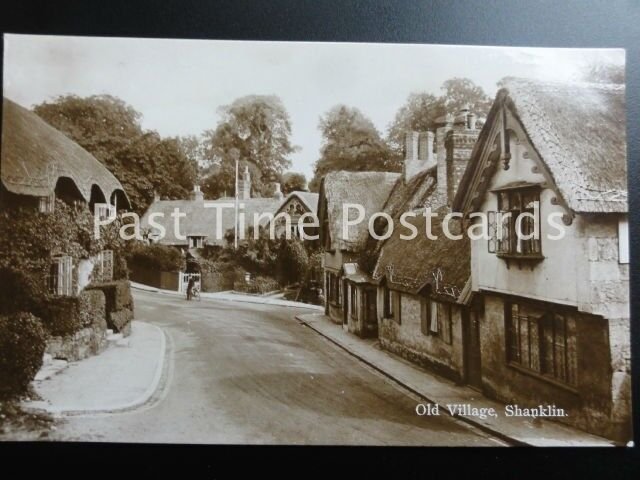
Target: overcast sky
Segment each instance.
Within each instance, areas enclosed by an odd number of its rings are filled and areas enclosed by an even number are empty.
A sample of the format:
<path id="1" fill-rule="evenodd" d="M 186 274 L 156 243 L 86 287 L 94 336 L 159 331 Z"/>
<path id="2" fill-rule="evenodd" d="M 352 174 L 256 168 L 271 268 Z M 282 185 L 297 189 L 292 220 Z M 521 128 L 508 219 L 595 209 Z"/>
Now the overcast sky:
<path id="1" fill-rule="evenodd" d="M 624 50 L 535 49 L 453 46 L 378 44 L 227 41 L 7 35 L 5 39 L 3 95 L 28 108 L 62 94 L 90 95 L 107 93 L 119 97 L 142 113 L 143 128 L 157 130 L 163 136 L 199 134 L 206 129 L 215 128 L 218 120 L 217 109 L 239 97 L 250 94 L 275 94 L 281 98 L 291 117 L 293 142 L 302 149 L 292 156 L 292 170 L 301 171 L 311 178 L 313 163 L 318 159 L 321 140 L 318 125 L 319 116 L 338 103 L 354 106 L 370 117 L 380 132 L 384 134 L 395 113 L 411 92 L 424 91 L 439 95 L 442 82 L 453 77 L 467 77 L 482 87 L 492 97 L 496 92 L 496 82 L 508 75 L 560 81 L 576 79 L 585 65 L 597 61 L 624 63 Z"/>

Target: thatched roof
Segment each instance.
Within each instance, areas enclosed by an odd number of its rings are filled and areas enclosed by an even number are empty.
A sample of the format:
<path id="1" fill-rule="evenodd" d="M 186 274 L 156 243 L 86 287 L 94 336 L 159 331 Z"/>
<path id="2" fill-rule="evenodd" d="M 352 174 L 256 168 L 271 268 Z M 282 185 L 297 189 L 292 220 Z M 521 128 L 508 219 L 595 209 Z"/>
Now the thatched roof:
<path id="1" fill-rule="evenodd" d="M 3 98 L 1 157 L 1 177 L 4 187 L 9 191 L 16 194 L 34 196 L 47 196 L 54 192 L 58 180 L 65 176 L 72 180 L 86 201 L 90 202 L 92 186 L 97 186 L 102 192 L 106 200 L 110 200 L 114 192 L 119 191 L 126 195 L 121 184 L 111 172 L 92 155 L 76 143 L 48 124 L 34 113 L 20 106 L 7 98 Z"/>
<path id="2" fill-rule="evenodd" d="M 549 171 L 566 204 L 576 213 L 603 212 L 627 212 L 627 190 L 625 90 L 623 85 L 572 83 L 568 84 L 546 83 L 511 78 L 505 81 L 505 87 L 499 91 L 471 157 L 470 164 L 463 177 L 454 206 L 455 210 L 463 210 L 469 190 L 492 126 L 501 119 L 499 113 L 503 105 L 510 110 L 521 123 L 529 139 Z"/>
<path id="3" fill-rule="evenodd" d="M 389 239 L 378 245 L 377 253 L 378 257 L 372 276 L 375 282 L 380 282 L 384 278 L 390 288 L 416 294 L 430 284 L 432 294 L 451 301 L 457 299 L 470 275 L 470 242 L 465 234 L 461 240 L 452 240 L 447 238 L 442 231 L 442 220 L 449 210 L 445 207 L 440 207 L 445 203 L 438 197 L 436 168 L 432 168 L 405 185 L 399 180 L 390 197 L 386 207 L 394 220 L 394 231 Z M 399 237 L 411 233 L 398 222 L 401 214 L 410 210 L 416 212 L 416 216 L 407 220 L 417 228 L 418 233 L 415 239 L 406 240 Z M 424 207 L 428 207 L 439 216 L 431 220 L 431 232 L 438 240 L 430 240 L 426 234 L 426 219 L 424 215 Z M 459 233 L 454 219 L 450 223 L 450 231 L 455 234 Z M 393 197 L 393 207 L 390 206 Z"/>
<path id="4" fill-rule="evenodd" d="M 360 172 L 338 171 L 328 173 L 323 179 L 320 190 L 320 209 L 319 214 L 321 225 L 325 216 L 329 218 L 329 232 L 321 231 L 321 236 L 330 233 L 331 249 L 350 251 L 360 251 L 365 245 L 368 238 L 368 219 L 374 213 L 381 211 L 400 174 L 385 172 Z M 348 226 L 348 240 L 343 239 L 342 230 L 343 205 L 348 203 L 363 205 L 365 212 L 365 220 L 357 225 Z M 355 218 L 355 210 L 350 218 Z M 326 212 L 323 204 L 326 200 Z"/>
<path id="5" fill-rule="evenodd" d="M 187 216 L 180 219 L 180 234 L 187 236 L 206 236 L 207 244 L 225 246 L 224 236 L 228 229 L 234 229 L 235 217 L 234 198 L 223 198 L 216 200 L 160 200 L 152 203 L 141 219 L 141 228 L 149 228 L 149 216 L 153 213 L 163 213 L 164 217 L 154 218 L 155 223 L 165 226 L 166 235 L 159 243 L 170 245 L 185 245 L 187 241 L 176 238 L 174 230 L 174 219 L 171 215 L 176 207 Z M 253 225 L 253 213 L 275 213 L 282 201 L 274 198 L 251 198 L 238 201 L 241 207 L 238 212 L 244 212 L 245 218 L 245 225 L 247 229 Z M 217 214 L 217 208 L 205 207 L 205 202 L 207 205 L 224 204 L 232 206 L 222 208 L 220 219 Z M 218 239 L 216 233 L 218 223 L 220 221 L 222 238 Z M 262 227 L 267 224 L 267 220 L 263 219 L 260 223 Z"/>

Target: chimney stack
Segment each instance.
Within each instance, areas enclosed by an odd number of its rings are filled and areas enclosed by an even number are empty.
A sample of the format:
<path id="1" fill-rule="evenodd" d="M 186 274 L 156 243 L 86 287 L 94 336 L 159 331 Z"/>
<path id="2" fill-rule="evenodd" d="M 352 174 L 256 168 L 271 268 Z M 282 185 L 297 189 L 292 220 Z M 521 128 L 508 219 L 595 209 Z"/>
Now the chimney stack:
<path id="1" fill-rule="evenodd" d="M 274 192 L 273 197 L 276 199 L 280 200 L 283 198 L 283 194 L 281 190 L 281 184 L 277 182 L 274 182 Z"/>
<path id="2" fill-rule="evenodd" d="M 406 134 L 405 147 L 405 158 L 403 168 L 403 176 L 405 183 L 409 181 L 418 174 L 436 165 L 433 149 L 434 141 L 434 136 L 433 132 L 419 132 L 411 131 Z"/>
<path id="3" fill-rule="evenodd" d="M 469 110 L 466 104 L 455 116 L 447 115 L 447 121 L 446 125 L 438 129 L 436 135 L 437 169 L 437 178 L 439 201 L 444 205 L 451 205 L 464 172 L 466 168 L 479 133 L 477 129 L 477 115 Z"/>
<path id="4" fill-rule="evenodd" d="M 191 200 L 196 201 L 202 201 L 204 200 L 203 193 L 202 193 L 199 185 L 194 185 L 194 189 L 191 195 Z"/>
<path id="5" fill-rule="evenodd" d="M 476 128 L 476 123 L 477 117 L 474 113 L 470 113 L 467 117 L 468 123 L 468 128 L 471 130 L 475 130 Z"/>
<path id="6" fill-rule="evenodd" d="M 245 169 L 241 180 L 239 180 L 239 198 L 245 200 L 251 198 L 251 181 L 249 169 L 248 165 L 245 165 Z"/>

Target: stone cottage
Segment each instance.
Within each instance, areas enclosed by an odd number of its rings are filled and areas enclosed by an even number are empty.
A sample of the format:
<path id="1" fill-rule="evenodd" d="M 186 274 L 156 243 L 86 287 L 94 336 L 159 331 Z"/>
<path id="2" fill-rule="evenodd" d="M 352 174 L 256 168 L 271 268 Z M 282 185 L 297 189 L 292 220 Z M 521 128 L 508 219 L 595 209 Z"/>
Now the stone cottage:
<path id="1" fill-rule="evenodd" d="M 470 316 L 470 307 L 462 301 L 464 288 L 469 279 L 469 241 L 464 235 L 459 239 L 448 238 L 444 233 L 442 224 L 445 220 L 451 234 L 458 236 L 461 232 L 461 226 L 455 218 L 447 219 L 459 180 L 467 165 L 473 146 L 479 135 L 477 116 L 466 107 L 453 116 L 447 116 L 434 132 L 409 132 L 406 136 L 404 169 L 384 207 L 393 221 L 394 228 L 388 239 L 378 243 L 373 252 L 374 264 L 372 278 L 378 287 L 379 340 L 382 347 L 457 381 L 466 381 L 471 366 L 463 350 L 463 342 Z M 415 238 L 407 239 L 409 231 L 400 224 L 403 216 L 416 230 Z M 433 215 L 428 220 L 425 214 L 427 207 Z"/>
<path id="2" fill-rule="evenodd" d="M 481 212 L 487 219 L 489 233 L 486 239 L 471 240 L 471 282 L 467 297 L 480 305 L 470 340 L 465 346 L 476 361 L 477 382 L 486 395 L 525 407 L 552 405 L 566 410 L 567 416 L 558 419 L 593 433 L 623 440 L 630 439 L 630 369 L 628 220 L 625 121 L 625 91 L 622 85 L 556 84 L 508 78 L 496 98 L 461 181 L 452 208 L 464 214 L 467 226 L 479 223 Z M 524 212 L 528 214 L 518 227 L 517 220 Z"/>

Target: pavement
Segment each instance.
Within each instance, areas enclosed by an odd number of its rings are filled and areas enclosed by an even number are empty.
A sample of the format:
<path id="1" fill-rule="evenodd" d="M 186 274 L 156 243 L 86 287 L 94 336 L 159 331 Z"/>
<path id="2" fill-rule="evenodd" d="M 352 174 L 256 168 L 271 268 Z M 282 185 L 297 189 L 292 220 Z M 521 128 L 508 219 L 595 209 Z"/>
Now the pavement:
<path id="1" fill-rule="evenodd" d="M 484 446 L 506 445 L 503 440 L 450 416 L 418 417 L 415 410 L 420 398 L 297 321 L 295 316 L 311 312 L 306 308 L 214 300 L 190 302 L 176 295 L 164 295 L 157 292 L 133 290 L 137 318 L 161 328 L 167 339 L 167 365 L 159 391 L 151 401 L 137 408 L 111 413 L 61 416 L 47 439 L 64 441 L 214 444 L 395 445 Z"/>
<path id="2" fill-rule="evenodd" d="M 269 294 L 261 295 L 255 295 L 232 291 L 223 291 L 221 292 L 201 292 L 201 299 L 250 303 L 255 304 L 279 306 L 298 308 L 303 308 L 320 311 L 324 311 L 324 307 L 315 305 L 281 299 Z M 144 291 L 184 297 L 183 293 L 177 291 L 161 289 L 142 284 L 135 282 L 130 282 L 132 288 Z M 272 294 L 275 292 L 269 292 Z"/>
<path id="3" fill-rule="evenodd" d="M 68 363 L 61 360 L 53 360 L 46 363 L 37 375 L 33 383 L 34 390 L 42 400 L 25 402 L 23 406 L 28 409 L 41 409 L 53 414 L 76 415 L 118 412 L 137 408 L 147 403 L 158 389 L 165 361 L 166 341 L 164 333 L 157 326 L 134 320 L 130 336 L 123 338 L 114 335 L 109 347 L 102 353 L 77 362 Z"/>
<path id="4" fill-rule="evenodd" d="M 381 350 L 375 339 L 362 339 L 344 330 L 341 325 L 336 324 L 323 314 L 302 314 L 295 317 L 302 323 L 370 366 L 430 403 L 439 405 L 441 414 L 449 415 L 446 404 L 468 404 L 478 408 L 494 408 L 499 414 L 495 417 L 488 416 L 485 420 L 475 416 L 454 416 L 463 421 L 512 444 L 526 446 L 614 446 L 611 441 L 556 422 L 540 419 L 533 421 L 520 417 L 508 417 L 500 413 L 504 412 L 504 405 L 486 398 L 475 390 L 454 383 L 418 367 L 391 353 Z"/>

